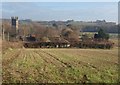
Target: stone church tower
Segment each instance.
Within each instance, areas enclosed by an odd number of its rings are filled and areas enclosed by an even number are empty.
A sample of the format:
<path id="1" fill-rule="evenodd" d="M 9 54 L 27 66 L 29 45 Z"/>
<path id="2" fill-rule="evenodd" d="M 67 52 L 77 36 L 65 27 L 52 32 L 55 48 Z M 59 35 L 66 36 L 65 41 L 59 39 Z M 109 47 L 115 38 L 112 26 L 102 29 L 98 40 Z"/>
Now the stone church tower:
<path id="1" fill-rule="evenodd" d="M 18 26 L 18 17 L 11 17 L 11 36 L 12 34 L 15 38 L 19 33 Z"/>

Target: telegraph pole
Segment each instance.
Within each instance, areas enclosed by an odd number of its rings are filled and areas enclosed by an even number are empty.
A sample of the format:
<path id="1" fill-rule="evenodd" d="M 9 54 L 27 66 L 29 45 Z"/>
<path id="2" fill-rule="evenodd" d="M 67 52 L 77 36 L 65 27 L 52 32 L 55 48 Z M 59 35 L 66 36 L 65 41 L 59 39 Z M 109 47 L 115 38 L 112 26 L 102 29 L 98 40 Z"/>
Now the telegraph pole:
<path id="1" fill-rule="evenodd" d="M 6 39 L 5 38 L 4 33 L 4 29 L 2 24 L 2 40 Z"/>

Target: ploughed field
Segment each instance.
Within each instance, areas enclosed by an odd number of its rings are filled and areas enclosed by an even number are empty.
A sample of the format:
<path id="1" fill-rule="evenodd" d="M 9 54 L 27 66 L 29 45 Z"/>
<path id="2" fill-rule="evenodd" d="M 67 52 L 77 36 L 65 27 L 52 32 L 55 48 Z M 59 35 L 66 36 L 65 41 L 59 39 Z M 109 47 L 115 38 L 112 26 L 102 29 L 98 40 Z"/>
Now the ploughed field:
<path id="1" fill-rule="evenodd" d="M 18 82 L 25 83 L 84 83 L 82 82 L 91 83 L 116 83 L 118 79 L 118 66 L 117 68 L 118 62 L 118 49 L 116 48 L 110 49 L 112 50 L 102 49 L 76 49 L 72 48 L 68 49 L 59 49 L 55 48 L 57 49 L 10 49 L 5 52 L 2 57 L 2 78 L 3 83 L 20 83 Z"/>

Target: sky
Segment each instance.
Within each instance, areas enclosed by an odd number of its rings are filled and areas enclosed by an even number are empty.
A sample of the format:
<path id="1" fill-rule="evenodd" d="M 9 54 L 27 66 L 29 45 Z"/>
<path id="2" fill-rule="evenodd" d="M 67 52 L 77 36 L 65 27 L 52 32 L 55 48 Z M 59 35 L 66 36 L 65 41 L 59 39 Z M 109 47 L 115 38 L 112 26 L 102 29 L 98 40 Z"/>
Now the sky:
<path id="1" fill-rule="evenodd" d="M 118 2 L 120 0 L 0 0 L 3 2 Z"/>
<path id="2" fill-rule="evenodd" d="M 120 25 L 120 2 L 117 4 L 119 4 L 118 7 L 118 14 L 119 14 L 118 18 L 118 22 Z"/>
<path id="3" fill-rule="evenodd" d="M 21 19 L 30 19 L 40 21 L 46 21 L 57 20 L 55 21 L 62 20 L 70 20 L 72 19 L 78 21 L 90 21 L 103 20 L 115 22 L 118 22 L 118 2 L 2 2 L 2 18 L 10 18 L 12 16 L 18 16 L 20 20 Z"/>

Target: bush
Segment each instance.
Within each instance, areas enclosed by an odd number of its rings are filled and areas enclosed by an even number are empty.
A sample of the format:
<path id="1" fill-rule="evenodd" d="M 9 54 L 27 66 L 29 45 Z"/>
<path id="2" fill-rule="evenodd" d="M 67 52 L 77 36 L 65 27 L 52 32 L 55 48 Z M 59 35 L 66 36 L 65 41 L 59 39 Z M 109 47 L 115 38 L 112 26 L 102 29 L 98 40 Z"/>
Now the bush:
<path id="1" fill-rule="evenodd" d="M 109 34 L 105 33 L 103 29 L 100 29 L 98 32 L 98 34 L 96 34 L 95 33 L 94 38 L 100 39 L 103 39 L 108 40 L 109 38 Z"/>

